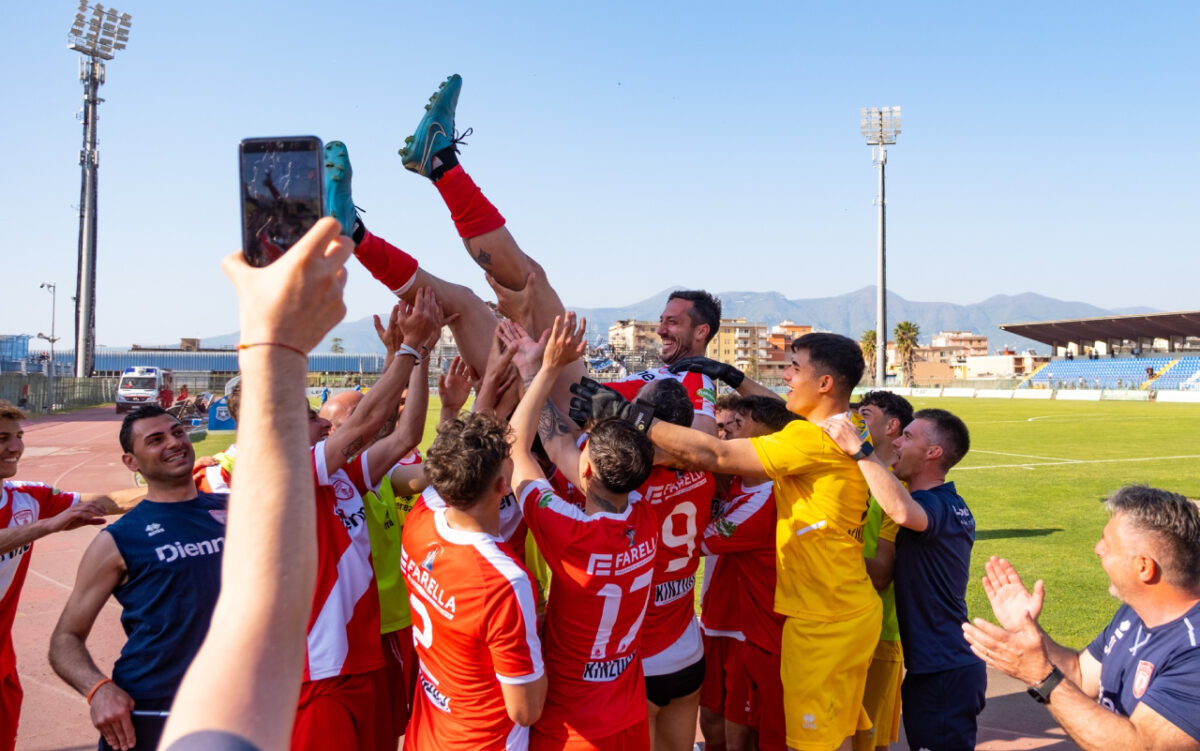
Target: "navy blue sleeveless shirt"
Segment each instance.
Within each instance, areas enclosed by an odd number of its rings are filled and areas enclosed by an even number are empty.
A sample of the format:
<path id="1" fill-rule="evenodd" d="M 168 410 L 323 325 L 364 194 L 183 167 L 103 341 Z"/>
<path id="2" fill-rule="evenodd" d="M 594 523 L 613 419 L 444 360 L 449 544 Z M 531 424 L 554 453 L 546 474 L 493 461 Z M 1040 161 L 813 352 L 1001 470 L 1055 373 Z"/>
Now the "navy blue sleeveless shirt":
<path id="1" fill-rule="evenodd" d="M 227 494 L 200 494 L 195 500 L 179 502 L 143 501 L 104 531 L 112 536 L 127 568 L 127 580 L 115 588 L 113 594 L 122 607 L 121 623 L 128 637 L 111 675 L 115 683 L 135 700 L 172 699 L 186 671 L 203 642 L 220 589 L 220 572 L 225 539 Z"/>

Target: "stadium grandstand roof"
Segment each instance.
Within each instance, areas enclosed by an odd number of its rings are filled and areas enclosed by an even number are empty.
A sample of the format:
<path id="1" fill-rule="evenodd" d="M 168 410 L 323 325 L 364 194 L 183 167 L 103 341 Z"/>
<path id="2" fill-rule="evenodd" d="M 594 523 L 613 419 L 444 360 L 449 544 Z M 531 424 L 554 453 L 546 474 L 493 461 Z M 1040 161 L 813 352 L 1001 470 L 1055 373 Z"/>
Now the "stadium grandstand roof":
<path id="1" fill-rule="evenodd" d="M 1000 324 L 999 329 L 1053 346 L 1073 342 L 1152 339 L 1170 339 L 1174 337 L 1200 337 L 1200 311 L 1142 314 L 1022 323 Z"/>

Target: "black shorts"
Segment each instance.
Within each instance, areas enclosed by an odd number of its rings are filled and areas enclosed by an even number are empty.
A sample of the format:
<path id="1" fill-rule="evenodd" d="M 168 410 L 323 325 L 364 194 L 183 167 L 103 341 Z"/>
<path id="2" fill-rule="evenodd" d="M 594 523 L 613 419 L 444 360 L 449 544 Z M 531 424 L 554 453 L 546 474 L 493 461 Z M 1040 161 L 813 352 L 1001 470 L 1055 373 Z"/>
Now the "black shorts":
<path id="1" fill-rule="evenodd" d="M 656 676 L 644 676 L 647 699 L 658 707 L 664 707 L 674 699 L 686 696 L 698 690 L 702 685 L 705 674 L 705 661 L 703 657 L 697 662 L 671 674 Z"/>

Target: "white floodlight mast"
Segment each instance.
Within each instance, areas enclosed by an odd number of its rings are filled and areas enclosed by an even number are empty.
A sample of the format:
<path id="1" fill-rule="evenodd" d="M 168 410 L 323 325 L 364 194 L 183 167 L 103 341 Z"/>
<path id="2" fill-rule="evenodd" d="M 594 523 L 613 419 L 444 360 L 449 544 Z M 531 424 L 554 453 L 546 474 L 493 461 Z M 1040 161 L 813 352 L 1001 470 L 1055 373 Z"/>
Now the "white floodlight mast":
<path id="1" fill-rule="evenodd" d="M 97 144 L 97 109 L 99 102 L 98 89 L 104 82 L 105 73 L 104 60 L 112 60 L 116 51 L 126 48 L 132 17 L 100 4 L 89 6 L 86 0 L 80 0 L 69 35 L 68 48 L 83 54 L 79 75 L 84 87 L 83 126 L 83 147 L 80 152 L 81 180 L 80 219 L 75 327 L 75 377 L 89 377 L 92 373 L 94 362 L 98 153 Z M 89 10 L 92 14 L 90 19 L 85 15 Z"/>
<path id="2" fill-rule="evenodd" d="M 873 164 L 878 167 L 878 191 L 876 203 L 878 208 L 877 247 L 878 262 L 877 283 L 876 368 L 876 386 L 886 386 L 886 356 L 887 330 L 886 307 L 886 222 L 885 169 L 887 157 L 886 146 L 894 144 L 901 129 L 901 115 L 899 106 L 879 108 L 861 108 L 861 132 L 872 147 Z"/>

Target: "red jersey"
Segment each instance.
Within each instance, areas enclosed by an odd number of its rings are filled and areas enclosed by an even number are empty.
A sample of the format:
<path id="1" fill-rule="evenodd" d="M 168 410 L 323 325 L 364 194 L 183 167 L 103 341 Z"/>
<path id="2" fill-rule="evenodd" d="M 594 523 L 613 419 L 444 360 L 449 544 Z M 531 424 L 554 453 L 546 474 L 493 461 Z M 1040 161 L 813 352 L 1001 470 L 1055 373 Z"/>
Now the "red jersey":
<path id="1" fill-rule="evenodd" d="M 549 685 L 545 707 L 537 726 L 539 732 L 561 739 L 598 739 L 646 721 L 645 684 L 640 660 L 641 630 L 651 588 L 657 543 L 658 522 L 647 503 L 630 503 L 623 512 L 588 514 L 558 496 L 546 480 L 536 480 L 525 486 L 520 502 L 528 525 L 553 574 L 545 622 L 545 657 Z"/>
<path id="2" fill-rule="evenodd" d="M 403 533 L 401 565 L 410 594 L 413 637 L 420 665 L 419 686 L 405 740 L 405 749 L 446 751 L 527 748 L 528 728 L 515 724 L 508 715 L 499 683 L 524 684 L 538 680 L 543 675 L 542 652 L 536 629 L 536 610 L 531 577 L 500 539 L 483 533 L 455 530 L 445 521 L 446 508 L 432 509 L 421 499 L 408 515 Z"/>
<path id="3" fill-rule="evenodd" d="M 715 484 L 713 474 L 706 472 L 682 471 L 656 466 L 642 487 L 630 495 L 631 500 L 645 502 L 654 510 L 659 528 L 658 550 L 655 563 L 654 591 L 645 621 L 644 654 L 648 658 L 662 652 L 676 643 L 694 621 L 695 615 L 694 599 L 695 577 L 699 562 L 699 535 L 711 521 Z M 684 663 L 667 672 L 672 672 L 691 663 Z"/>
<path id="4" fill-rule="evenodd" d="M 307 650 L 304 681 L 371 672 L 384 666 L 380 642 L 380 605 L 370 553 L 370 542 L 362 494 L 368 491 L 369 466 L 366 451 L 341 469 L 330 475 L 325 462 L 325 442 L 321 441 L 312 449 L 316 484 L 318 560 L 317 581 L 308 627 Z"/>
<path id="5" fill-rule="evenodd" d="M 584 496 L 573 484 L 569 482 L 564 474 L 556 467 L 552 476 L 547 479 L 555 494 L 562 499 L 582 510 L 586 507 L 585 505 L 586 501 Z"/>
<path id="6" fill-rule="evenodd" d="M 0 530 L 20 526 L 57 515 L 79 501 L 80 495 L 70 492 L 63 492 L 45 484 L 5 480 L 0 485 Z M 28 543 L 18 548 L 0 555 L 0 679 L 15 670 L 15 654 L 12 646 L 11 631 L 21 590 L 29 565 L 32 543 Z"/>
<path id="7" fill-rule="evenodd" d="M 705 635 L 725 637 L 745 640 L 740 628 L 741 619 L 738 610 L 738 601 L 741 585 L 738 571 L 719 555 L 706 555 L 701 585 L 701 628 Z M 725 515 L 730 505 L 730 501 L 714 501 L 713 522 Z M 730 488 L 726 487 L 722 492 L 728 497 Z"/>
<path id="8" fill-rule="evenodd" d="M 704 374 L 687 372 L 676 374 L 670 372 L 668 368 L 662 367 L 657 369 L 640 371 L 618 381 L 608 382 L 603 384 L 619 393 L 631 402 L 646 384 L 662 378 L 672 378 L 681 382 L 691 399 L 695 415 L 715 418 L 716 390 L 710 378 Z"/>
<path id="9" fill-rule="evenodd" d="M 718 554 L 721 560 L 733 568 L 741 583 L 740 596 L 735 607 L 741 615 L 741 630 L 747 641 L 775 654 L 780 654 L 784 616 L 777 614 L 774 609 L 776 578 L 776 511 L 772 480 L 767 479 L 759 485 L 745 486 L 741 477 L 735 477 L 730 490 L 732 500 L 725 514 L 708 525 L 704 532 L 702 546 L 704 552 Z"/>
<path id="10" fill-rule="evenodd" d="M 519 561 L 525 561 L 525 542 L 528 530 L 520 508 L 514 495 L 510 493 L 501 498 L 500 511 L 500 537 Z M 430 509 L 443 509 L 447 506 L 433 486 L 429 485 L 420 495 Z"/>

